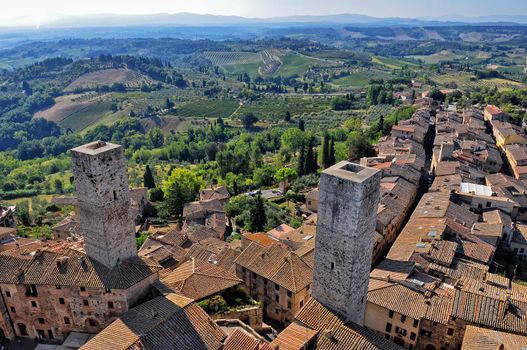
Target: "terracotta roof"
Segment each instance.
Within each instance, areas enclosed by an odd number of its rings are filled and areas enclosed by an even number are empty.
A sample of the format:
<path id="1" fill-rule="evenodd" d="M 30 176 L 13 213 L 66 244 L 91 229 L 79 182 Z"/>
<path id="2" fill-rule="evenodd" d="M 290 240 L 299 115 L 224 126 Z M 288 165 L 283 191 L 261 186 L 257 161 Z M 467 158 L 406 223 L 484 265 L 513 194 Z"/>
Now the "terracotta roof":
<path id="1" fill-rule="evenodd" d="M 199 306 L 190 299 L 176 294 L 169 294 L 148 301 L 126 312 L 120 319 L 116 320 L 83 346 L 82 350 L 114 350 L 165 349 L 221 350 L 226 334 L 217 326 Z"/>
<path id="2" fill-rule="evenodd" d="M 213 199 L 222 200 L 228 199 L 230 196 L 226 186 L 220 186 L 219 187 L 204 189 L 200 191 L 200 200 L 209 200 Z"/>
<path id="3" fill-rule="evenodd" d="M 308 285 L 312 283 L 313 275 L 313 269 L 311 264 L 280 244 L 276 244 L 266 248 L 252 242 L 240 255 L 236 260 L 235 263 L 273 282 L 294 293 L 301 291 Z"/>
<path id="4" fill-rule="evenodd" d="M 475 324 L 496 329 L 520 333 L 527 333 L 527 324 L 526 320 L 527 302 L 508 298 L 504 300 L 489 296 L 491 293 L 482 292 L 478 293 L 462 290 L 456 290 L 453 307 L 452 315 L 456 317 Z"/>
<path id="5" fill-rule="evenodd" d="M 223 350 L 259 350 L 260 348 L 258 339 L 257 340 L 246 332 L 240 329 L 236 329 L 233 333 L 229 335 L 225 341 L 225 344 Z"/>
<path id="6" fill-rule="evenodd" d="M 304 350 L 303 344 L 310 343 L 308 349 L 313 350 L 401 350 L 403 348 L 381 337 L 370 330 L 352 323 L 345 323 L 343 317 L 331 311 L 325 307 L 316 300 L 311 298 L 295 317 L 295 321 L 291 324 L 271 343 L 271 347 L 275 346 L 279 346 L 281 350 Z"/>
<path id="7" fill-rule="evenodd" d="M 182 294 L 195 300 L 199 300 L 218 293 L 222 291 L 240 284 L 243 281 L 233 274 L 213 264 L 194 259 L 190 259 L 163 277 L 162 282 L 174 285 L 178 290 Z"/>
<path id="8" fill-rule="evenodd" d="M 294 231 L 294 228 L 286 224 L 282 224 L 273 229 L 266 233 L 269 235 L 276 238 L 282 238 L 290 232 Z"/>
<path id="9" fill-rule="evenodd" d="M 247 233 L 242 236 L 246 239 L 261 245 L 261 246 L 268 247 L 278 242 L 277 239 L 271 237 L 265 233 Z"/>
<path id="10" fill-rule="evenodd" d="M 126 289 L 158 272 L 162 268 L 158 264 L 146 258 L 134 257 L 125 260 L 111 269 L 79 252 L 71 249 L 65 249 L 59 252 L 53 252 L 45 250 L 37 251 L 29 259 L 22 259 L 12 256 L 0 255 L 1 271 L 9 272 L 8 276 L 0 274 L 0 283 L 17 283 L 41 285 L 78 286 L 93 288 Z"/>
<path id="11" fill-rule="evenodd" d="M 508 333 L 468 325 L 465 331 L 461 350 L 493 350 L 502 349 L 502 345 L 504 350 L 523 350 L 527 348 L 527 336 L 525 336 Z"/>
<path id="12" fill-rule="evenodd" d="M 499 108 L 497 106 L 491 105 L 489 105 L 485 107 L 485 111 L 491 114 L 491 115 L 495 115 L 503 113 L 503 111 Z"/>

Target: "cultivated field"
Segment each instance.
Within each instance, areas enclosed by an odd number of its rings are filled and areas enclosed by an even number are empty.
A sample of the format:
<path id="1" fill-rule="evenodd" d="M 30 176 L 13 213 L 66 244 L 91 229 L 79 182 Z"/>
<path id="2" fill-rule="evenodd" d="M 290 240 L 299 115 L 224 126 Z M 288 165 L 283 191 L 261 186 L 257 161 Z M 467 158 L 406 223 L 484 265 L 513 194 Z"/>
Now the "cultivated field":
<path id="1" fill-rule="evenodd" d="M 139 87 L 142 82 L 151 83 L 153 80 L 145 76 L 136 71 L 128 69 L 107 69 L 85 74 L 73 81 L 65 90 L 70 91 L 79 88 L 94 87 L 104 85 L 111 85 L 116 82 L 124 84 L 129 87 Z"/>
<path id="2" fill-rule="evenodd" d="M 239 106 L 239 102 L 233 99 L 217 100 L 198 100 L 184 104 L 176 109 L 175 114 L 182 117 L 197 118 L 203 117 L 208 118 L 227 118 L 237 110 Z"/>
<path id="3" fill-rule="evenodd" d="M 213 65 L 218 66 L 230 65 L 237 64 L 260 63 L 262 59 L 261 58 L 260 54 L 252 52 L 212 52 L 204 52 L 203 54 L 207 59 L 211 61 Z"/>

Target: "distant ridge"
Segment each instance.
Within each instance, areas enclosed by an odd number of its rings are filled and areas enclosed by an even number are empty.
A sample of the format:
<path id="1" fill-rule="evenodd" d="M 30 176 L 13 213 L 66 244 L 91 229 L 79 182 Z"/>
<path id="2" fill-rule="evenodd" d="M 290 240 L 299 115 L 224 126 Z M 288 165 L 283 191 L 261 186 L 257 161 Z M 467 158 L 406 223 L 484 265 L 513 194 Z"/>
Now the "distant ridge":
<path id="1" fill-rule="evenodd" d="M 209 26 L 242 25 L 267 25 L 271 26 L 292 25 L 326 25 L 330 24 L 337 25 L 378 26 L 435 26 L 494 23 L 515 25 L 527 24 L 527 16 L 520 15 L 516 16 L 504 15 L 498 15 L 479 17 L 466 17 L 454 15 L 450 16 L 418 18 L 400 18 L 396 17 L 386 18 L 373 17 L 359 14 L 343 14 L 312 16 L 294 16 L 267 18 L 249 18 L 237 16 L 224 16 L 205 14 L 198 14 L 182 12 L 173 14 L 164 13 L 133 15 L 107 14 L 77 15 L 64 15 L 56 14 L 50 19 L 41 23 L 42 27 L 52 28 L 69 27 L 73 28 L 86 27 L 137 26 Z"/>

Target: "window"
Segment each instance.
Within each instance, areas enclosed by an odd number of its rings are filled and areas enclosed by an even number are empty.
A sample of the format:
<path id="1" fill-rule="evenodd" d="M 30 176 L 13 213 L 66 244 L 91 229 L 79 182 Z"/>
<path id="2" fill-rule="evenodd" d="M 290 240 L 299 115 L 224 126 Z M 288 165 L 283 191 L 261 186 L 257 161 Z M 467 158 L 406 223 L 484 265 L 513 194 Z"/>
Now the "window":
<path id="1" fill-rule="evenodd" d="M 16 313 L 16 311 L 15 307 L 10 307 L 10 311 L 13 313 Z"/>
<path id="2" fill-rule="evenodd" d="M 414 320 L 413 323 L 413 327 L 416 328 L 418 327 L 418 320 Z"/>
<path id="3" fill-rule="evenodd" d="M 87 291 L 86 290 L 86 288 L 84 287 L 80 287 L 80 291 L 83 292 Z"/>
<path id="4" fill-rule="evenodd" d="M 275 314 L 278 314 L 279 313 L 279 309 L 275 309 Z"/>
<path id="5" fill-rule="evenodd" d="M 31 301 L 31 305 L 33 308 L 37 308 L 37 304 L 36 301 Z"/>
<path id="6" fill-rule="evenodd" d="M 292 297 L 292 292 L 291 291 L 287 291 L 287 295 L 288 297 Z"/>
<path id="7" fill-rule="evenodd" d="M 105 289 L 106 294 L 107 293 L 111 293 L 111 289 Z"/>
<path id="8" fill-rule="evenodd" d="M 83 305 L 85 306 L 89 306 L 89 304 L 88 300 L 83 300 Z"/>
<path id="9" fill-rule="evenodd" d="M 391 332 L 392 328 L 392 324 L 391 323 L 387 323 L 386 326 L 386 332 L 389 332 L 387 333 Z"/>
<path id="10" fill-rule="evenodd" d="M 65 302 L 64 298 L 59 298 L 59 304 L 63 304 L 61 305 L 65 304 Z"/>
<path id="11" fill-rule="evenodd" d="M 405 315 L 401 315 L 401 322 L 404 323 L 406 319 L 406 316 Z"/>
<path id="12" fill-rule="evenodd" d="M 95 320 L 93 319 L 88 319 L 89 326 L 93 327 L 97 326 L 97 324 Z"/>
<path id="13" fill-rule="evenodd" d="M 389 318 L 393 318 L 394 314 L 394 311 L 390 310 L 389 313 Z"/>
<path id="14" fill-rule="evenodd" d="M 409 344 L 409 345 L 408 349 L 411 350 L 413 350 L 413 344 Z"/>
<path id="15" fill-rule="evenodd" d="M 333 271 L 335 266 L 334 262 L 332 262 L 331 265 L 331 270 Z"/>
<path id="16" fill-rule="evenodd" d="M 304 303 L 303 300 L 301 300 L 299 306 L 300 304 L 300 308 L 302 308 Z"/>
<path id="17" fill-rule="evenodd" d="M 64 323 L 66 324 L 70 324 L 70 319 L 68 317 L 64 317 Z"/>
<path id="18" fill-rule="evenodd" d="M 48 330 L 48 335 L 49 339 L 54 339 L 54 336 L 52 330 Z"/>
<path id="19" fill-rule="evenodd" d="M 275 290 L 278 291 L 280 290 L 280 286 L 276 284 L 275 286 Z"/>
<path id="20" fill-rule="evenodd" d="M 452 336 L 454 333 L 454 329 L 452 328 L 448 328 L 447 332 L 447 336 L 448 335 Z"/>
<path id="21" fill-rule="evenodd" d="M 306 290 L 307 291 L 311 290 L 310 289 L 310 285 L 307 285 Z"/>
<path id="22" fill-rule="evenodd" d="M 390 340 L 390 335 L 389 334 L 385 334 L 385 339 Z"/>
<path id="23" fill-rule="evenodd" d="M 11 297 L 11 295 L 10 291 L 6 291 L 5 293 L 6 297 Z"/>
<path id="24" fill-rule="evenodd" d="M 56 289 L 59 290 L 61 289 L 61 286 L 60 285 L 56 285 Z"/>
<path id="25" fill-rule="evenodd" d="M 452 321 L 456 321 L 457 318 L 454 316 L 452 316 Z"/>
<path id="26" fill-rule="evenodd" d="M 292 305 L 290 301 L 288 301 L 287 305 L 288 309 L 291 309 L 292 307 Z"/>
<path id="27" fill-rule="evenodd" d="M 486 205 L 487 208 L 490 208 L 491 206 L 491 202 L 487 202 Z"/>
<path id="28" fill-rule="evenodd" d="M 114 189 L 113 194 L 114 200 L 117 200 L 117 193 Z"/>
<path id="29" fill-rule="evenodd" d="M 275 301 L 278 302 L 279 302 L 279 295 L 276 295 L 275 297 Z"/>
<path id="30" fill-rule="evenodd" d="M 256 279 L 256 273 L 253 272 L 252 274 L 252 278 L 255 279 Z"/>
<path id="31" fill-rule="evenodd" d="M 396 327 L 395 332 L 400 335 L 404 337 L 405 335 L 406 337 L 407 331 L 406 329 L 399 328 L 401 327 Z"/>
<path id="32" fill-rule="evenodd" d="M 18 325 L 19 331 L 22 336 L 28 336 L 27 328 L 25 324 L 21 323 L 18 323 Z"/>
<path id="33" fill-rule="evenodd" d="M 113 302 L 109 301 L 108 303 L 108 307 L 109 309 L 113 309 L 114 307 L 114 306 Z"/>
<path id="34" fill-rule="evenodd" d="M 433 326 L 437 326 L 437 322 L 433 322 Z"/>
<path id="35" fill-rule="evenodd" d="M 38 318 L 38 322 L 41 324 L 44 324 L 45 322 L 46 321 L 42 318 Z"/>
<path id="36" fill-rule="evenodd" d="M 415 340 L 416 338 L 416 333 L 412 332 L 411 331 L 410 338 L 411 340 Z"/>
<path id="37" fill-rule="evenodd" d="M 427 330 L 421 330 L 420 334 L 424 336 L 430 337 L 432 336 L 432 332 L 431 332 Z"/>
<path id="38" fill-rule="evenodd" d="M 30 296 L 37 297 L 38 295 L 37 289 L 35 285 L 28 285 L 26 291 L 26 296 Z"/>

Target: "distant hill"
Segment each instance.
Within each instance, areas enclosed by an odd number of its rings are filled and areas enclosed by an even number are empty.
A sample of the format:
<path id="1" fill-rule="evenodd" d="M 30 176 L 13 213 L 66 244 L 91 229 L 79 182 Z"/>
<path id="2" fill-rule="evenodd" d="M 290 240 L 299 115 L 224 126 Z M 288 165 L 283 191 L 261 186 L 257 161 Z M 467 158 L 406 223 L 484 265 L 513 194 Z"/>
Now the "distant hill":
<path id="1" fill-rule="evenodd" d="M 270 25 L 274 26 L 287 25 L 318 24 L 322 25 L 335 24 L 373 26 L 441 26 L 457 24 L 493 23 L 518 24 L 527 24 L 527 16 L 520 15 L 516 16 L 498 15 L 479 17 L 447 16 L 435 18 L 382 18 L 356 14 L 345 14 L 310 16 L 296 16 L 265 18 L 249 18 L 237 16 L 222 16 L 205 14 L 181 13 L 170 14 L 164 13 L 157 14 L 133 15 L 104 14 L 84 15 L 54 15 L 52 19 L 41 24 L 42 27 L 76 27 L 141 26 L 207 26 L 230 25 Z"/>

